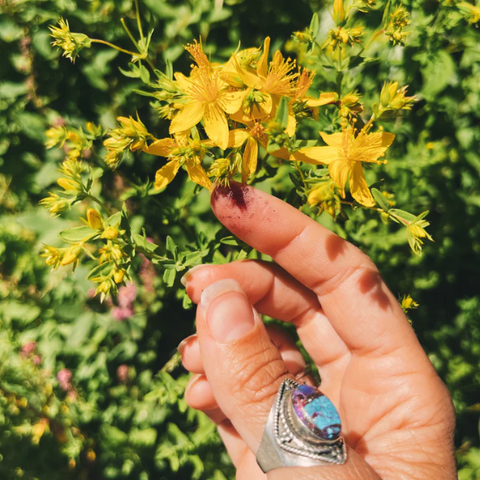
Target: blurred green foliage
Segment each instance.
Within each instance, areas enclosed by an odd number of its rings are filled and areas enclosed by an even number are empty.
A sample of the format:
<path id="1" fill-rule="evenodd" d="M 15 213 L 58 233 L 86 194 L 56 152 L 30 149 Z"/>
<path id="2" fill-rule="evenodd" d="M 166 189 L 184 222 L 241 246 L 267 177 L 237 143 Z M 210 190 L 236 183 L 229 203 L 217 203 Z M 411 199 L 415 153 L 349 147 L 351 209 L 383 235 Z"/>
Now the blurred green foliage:
<path id="1" fill-rule="evenodd" d="M 227 479 L 234 473 L 211 424 L 204 416 L 188 409 L 182 395 L 188 378 L 179 366 L 174 347 L 193 330 L 193 313 L 177 278 L 166 278 L 145 259 L 137 258 L 134 287 L 124 287 L 114 304 L 93 299 L 87 266 L 81 264 L 72 275 L 61 269 L 52 273 L 38 254 L 43 244 L 60 245 L 58 231 L 78 225 L 78 217 L 85 213 L 81 204 L 63 218 L 51 218 L 38 204 L 58 177 L 59 150 L 45 150 L 45 129 L 60 124 L 83 126 L 88 121 L 114 128 L 116 116 L 138 113 L 161 136 L 163 126 L 146 98 L 134 92 L 143 82 L 123 77 L 118 69 L 127 69 L 128 58 L 106 48 L 83 49 L 74 66 L 51 47 L 48 26 L 62 16 L 69 19 L 71 29 L 127 48 L 130 43 L 119 21 L 121 17 L 134 26 L 134 8 L 131 1 L 103 2 L 92 0 L 0 0 L 0 478 L 48 479 Z M 480 409 L 480 298 L 479 292 L 480 214 L 480 33 L 455 1 L 411 0 L 402 3 L 412 15 L 405 48 L 379 42 L 371 57 L 345 79 L 346 89 L 358 89 L 367 100 L 375 101 L 384 81 L 396 80 L 421 99 L 411 111 L 384 125 L 398 136 L 380 173 L 369 172 L 370 183 L 382 181 L 382 190 L 395 192 L 396 204 L 413 212 L 430 211 L 430 231 L 436 243 L 427 245 L 421 258 L 411 255 L 403 231 L 360 208 L 335 223 L 324 213 L 318 220 L 361 247 L 374 259 L 394 293 L 411 295 L 421 306 L 410 315 L 416 332 L 433 363 L 451 391 L 458 414 L 457 441 L 461 480 L 480 479 L 480 447 L 478 425 Z M 244 47 L 258 46 L 266 35 L 301 61 L 304 53 L 289 35 L 309 25 L 313 10 L 320 12 L 320 28 L 325 30 L 329 14 L 320 2 L 277 0 L 144 0 L 140 6 L 146 25 L 155 29 L 151 49 L 158 68 L 164 69 L 166 59 L 175 62 L 175 70 L 186 70 L 190 62 L 181 45 L 201 36 L 213 58 L 225 60 L 241 40 Z M 140 235 L 143 228 L 156 244 L 164 245 L 167 234 L 183 247 L 190 245 L 205 252 L 203 261 L 224 262 L 256 254 L 229 239 L 209 210 L 208 192 L 199 192 L 180 175 L 161 197 L 151 196 L 146 185 L 158 167 L 149 155 L 128 158 L 117 172 L 103 171 L 102 184 L 110 202 L 126 202 L 132 226 Z M 271 178 L 259 178 L 257 186 L 295 203 L 290 165 L 282 165 Z M 326 88 L 336 83 L 331 72 L 318 66 L 317 82 Z M 376 28 L 381 19 L 375 11 L 364 18 L 366 28 Z M 100 165 L 100 155 L 93 150 L 91 164 Z"/>

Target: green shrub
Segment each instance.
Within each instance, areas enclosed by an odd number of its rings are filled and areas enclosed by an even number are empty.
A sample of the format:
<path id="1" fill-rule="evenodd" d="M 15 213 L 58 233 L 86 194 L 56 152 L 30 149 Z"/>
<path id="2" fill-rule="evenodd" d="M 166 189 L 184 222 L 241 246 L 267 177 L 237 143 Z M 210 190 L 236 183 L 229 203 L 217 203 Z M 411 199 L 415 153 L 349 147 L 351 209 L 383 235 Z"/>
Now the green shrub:
<path id="1" fill-rule="evenodd" d="M 235 0 L 146 0 L 139 5 L 144 34 L 154 28 L 147 61 L 129 56 L 86 39 L 109 41 L 124 50 L 134 49 L 120 19 L 138 39 L 135 3 L 62 0 L 3 0 L 0 4 L 0 294 L 0 473 L 3 478 L 116 478 L 221 479 L 234 477 L 232 468 L 208 419 L 187 408 L 182 396 L 188 377 L 180 367 L 175 345 L 194 330 L 192 309 L 178 278 L 192 265 L 260 256 L 227 233 L 210 212 L 208 191 L 191 183 L 183 169 L 165 189 L 155 190 L 155 174 L 166 160 L 140 151 L 155 138 L 168 138 L 168 121 L 160 119 L 158 97 L 146 96 L 163 91 L 153 81 L 168 82 L 170 66 L 188 75 L 191 62 L 183 47 L 201 36 L 205 52 L 212 61 L 224 63 L 237 48 L 260 47 L 269 35 L 273 46 L 317 73 L 310 92 L 336 93 L 331 105 L 319 106 L 318 118 L 300 122 L 296 138 L 319 139 L 317 132 L 334 133 L 356 117 L 359 129 L 386 101 L 388 81 L 392 98 L 403 101 L 405 84 L 417 100 L 393 116 L 383 115 L 378 125 L 397 136 L 387 153 L 388 163 L 365 170 L 377 205 L 344 195 L 330 182 L 325 167 L 275 158 L 265 153 L 247 181 L 282 198 L 362 248 L 373 258 L 399 300 L 408 294 L 421 306 L 408 314 L 432 362 L 451 391 L 458 414 L 457 443 L 461 479 L 476 480 L 480 475 L 478 416 L 480 348 L 478 278 L 480 184 L 479 123 L 480 100 L 479 8 L 466 2 L 378 2 L 351 17 L 345 28 L 364 27 L 362 44 L 356 30 L 345 40 L 336 28 L 330 31 L 332 6 L 311 2 Z M 117 124 L 115 117 L 138 117 L 146 128 L 133 124 L 135 135 L 120 163 L 114 171 L 102 160 L 108 153 L 102 145 L 113 129 L 133 127 L 131 123 Z M 68 19 L 70 30 L 84 35 L 84 47 L 73 65 L 51 46 L 50 28 L 61 17 Z M 293 156 L 300 146 L 283 134 L 288 116 L 286 101 L 280 101 L 277 116 L 268 119 L 270 153 L 284 146 Z M 233 151 L 228 164 L 218 162 L 221 152 L 216 150 L 203 162 L 206 169 L 215 161 L 211 179 L 228 182 L 240 161 Z M 86 189 L 64 182 L 58 190 L 59 168 L 65 156 L 82 159 L 83 172 L 75 173 Z M 427 212 L 432 244 L 422 230 L 411 229 L 412 216 Z M 63 201 L 51 196 L 46 206 L 62 216 L 51 216 L 39 202 L 51 192 L 59 191 Z M 108 262 L 118 238 L 122 239 L 123 260 Z M 52 271 L 39 254 L 52 246 L 46 258 L 49 264 L 69 263 Z M 336 64 L 333 46 L 347 55 L 344 65 Z M 90 234 L 92 238 L 81 251 L 73 247 Z M 384 31 L 368 45 L 368 39 L 383 26 Z M 57 139 L 63 148 L 44 149 Z M 335 20 L 344 24 L 336 1 Z M 60 258 L 54 256 L 57 248 L 67 248 Z M 155 74 L 149 62 L 168 77 Z M 101 253 L 107 261 L 97 267 Z M 114 167 L 120 156 L 110 156 Z"/>

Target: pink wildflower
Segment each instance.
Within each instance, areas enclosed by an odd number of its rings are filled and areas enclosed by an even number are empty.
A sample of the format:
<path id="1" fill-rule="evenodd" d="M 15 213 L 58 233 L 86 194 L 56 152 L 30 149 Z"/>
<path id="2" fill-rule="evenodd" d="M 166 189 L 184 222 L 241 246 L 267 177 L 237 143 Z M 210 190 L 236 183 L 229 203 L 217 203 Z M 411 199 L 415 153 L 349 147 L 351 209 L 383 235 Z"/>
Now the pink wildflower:
<path id="1" fill-rule="evenodd" d="M 57 379 L 59 383 L 61 389 L 68 392 L 69 391 L 73 388 L 71 383 L 72 375 L 73 377 L 72 373 L 69 369 L 63 368 L 65 369 L 60 370 L 57 375 Z"/>

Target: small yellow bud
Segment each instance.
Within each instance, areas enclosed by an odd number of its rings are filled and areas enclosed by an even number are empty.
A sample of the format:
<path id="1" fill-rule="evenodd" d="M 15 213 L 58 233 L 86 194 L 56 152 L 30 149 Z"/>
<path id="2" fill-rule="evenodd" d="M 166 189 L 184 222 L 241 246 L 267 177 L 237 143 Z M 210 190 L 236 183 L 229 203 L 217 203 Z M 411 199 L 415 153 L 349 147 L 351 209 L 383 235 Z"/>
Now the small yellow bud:
<path id="1" fill-rule="evenodd" d="M 100 214 L 99 214 L 97 210 L 91 208 L 87 210 L 87 217 L 88 223 L 91 228 L 95 230 L 101 230 L 103 227 L 102 219 Z"/>
<path id="2" fill-rule="evenodd" d="M 118 269 L 120 270 L 115 270 L 113 277 L 116 284 L 120 284 L 123 280 L 126 272 L 125 271 L 124 269 Z"/>
<path id="3" fill-rule="evenodd" d="M 90 462 L 94 462 L 96 458 L 96 455 L 94 451 L 93 450 L 89 450 L 86 455 L 87 460 Z"/>
<path id="4" fill-rule="evenodd" d="M 80 191 L 81 187 L 81 185 L 77 182 L 73 180 L 65 178 L 61 178 L 57 180 L 58 185 L 67 191 Z"/>
<path id="5" fill-rule="evenodd" d="M 68 468 L 71 470 L 75 469 L 76 465 L 76 461 L 74 459 L 70 459 L 68 463 Z"/>
<path id="6" fill-rule="evenodd" d="M 63 266 L 65 266 L 75 262 L 78 261 L 79 254 L 81 253 L 82 249 L 83 248 L 79 245 L 72 245 L 67 251 L 64 256 L 60 263 Z"/>
<path id="7" fill-rule="evenodd" d="M 101 238 L 112 239 L 116 239 L 118 236 L 119 232 L 117 228 L 110 226 L 108 226 L 104 231 L 101 236 Z"/>
<path id="8" fill-rule="evenodd" d="M 333 9 L 333 13 L 332 15 L 333 19 L 337 25 L 341 25 L 345 22 L 346 14 L 343 2 L 343 0 L 335 0 L 334 2 Z"/>
<path id="9" fill-rule="evenodd" d="M 409 227 L 411 234 L 415 237 L 420 238 L 424 238 L 427 236 L 427 232 L 423 228 L 418 225 L 412 225 Z"/>

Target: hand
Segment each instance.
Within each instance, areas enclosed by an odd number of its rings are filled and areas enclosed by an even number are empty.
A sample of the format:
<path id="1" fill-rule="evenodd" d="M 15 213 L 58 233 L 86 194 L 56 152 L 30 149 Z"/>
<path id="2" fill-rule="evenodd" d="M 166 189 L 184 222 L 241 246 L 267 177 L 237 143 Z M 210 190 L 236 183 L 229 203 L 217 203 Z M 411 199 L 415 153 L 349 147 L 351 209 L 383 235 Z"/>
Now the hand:
<path id="1" fill-rule="evenodd" d="M 242 261 L 224 265 L 197 267 L 186 275 L 186 289 L 191 298 L 197 305 L 197 334 L 185 340 L 180 347 L 184 366 L 194 374 L 185 393 L 190 407 L 204 411 L 214 421 L 237 470 L 237 479 L 305 480 L 390 479 L 452 480 L 457 478 L 453 450 L 454 412 L 448 391 L 434 370 L 396 299 L 388 289 L 371 260 L 359 250 L 286 203 L 254 188 L 232 184 L 232 190 L 217 188 L 212 195 L 212 208 L 219 220 L 235 235 L 258 250 L 272 257 L 277 264 L 253 261 Z M 257 313 L 267 315 L 295 325 L 301 341 L 318 368 L 322 379 L 321 391 L 329 397 L 337 408 L 342 420 L 342 431 L 348 446 L 348 461 L 343 465 L 279 468 L 264 475 L 256 464 L 255 455 L 261 441 L 266 421 L 281 382 L 303 370 L 306 364 L 294 343 L 282 330 L 265 328 Z"/>

